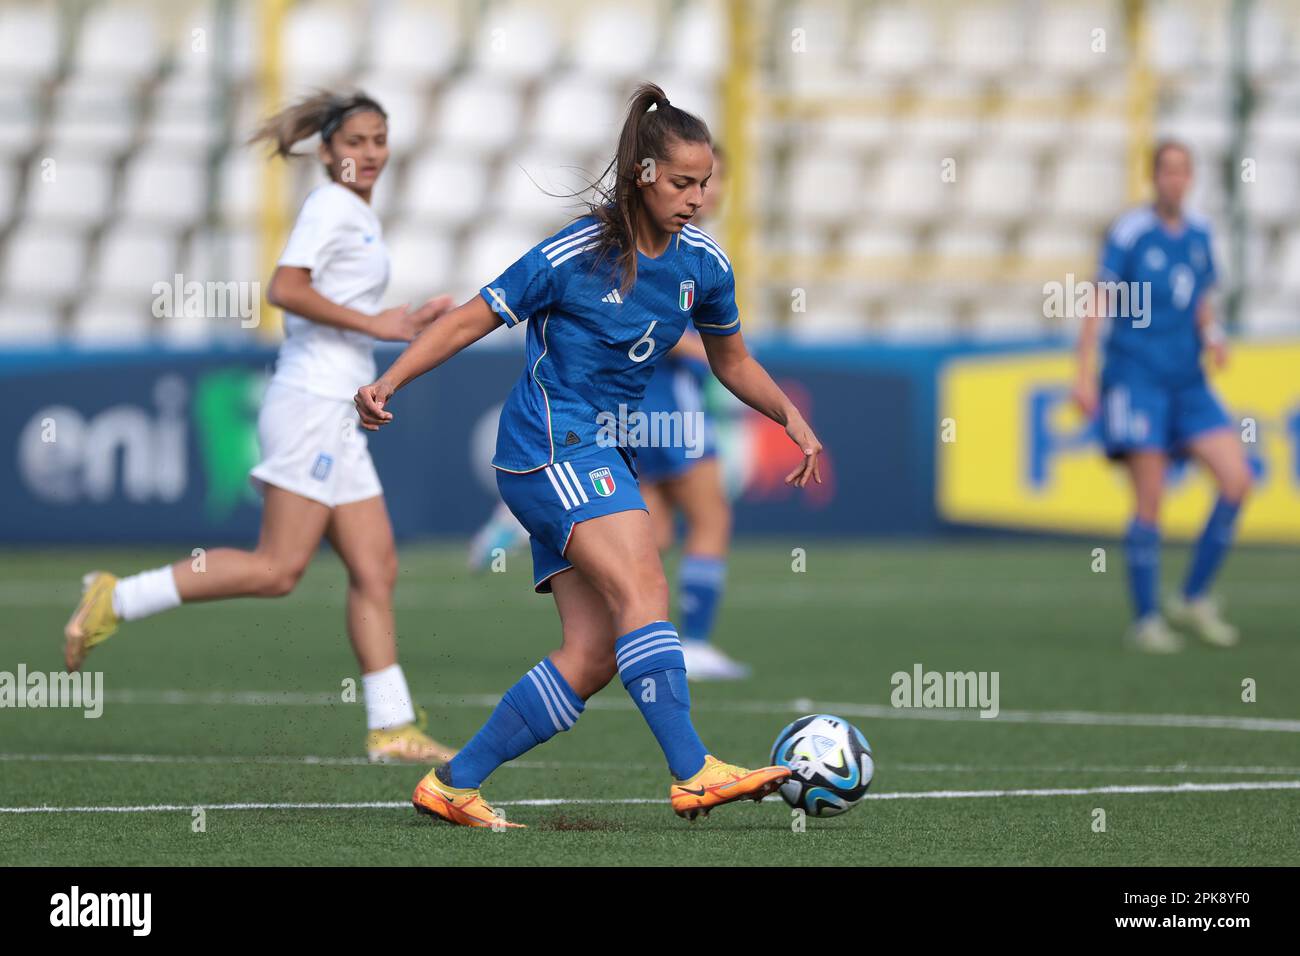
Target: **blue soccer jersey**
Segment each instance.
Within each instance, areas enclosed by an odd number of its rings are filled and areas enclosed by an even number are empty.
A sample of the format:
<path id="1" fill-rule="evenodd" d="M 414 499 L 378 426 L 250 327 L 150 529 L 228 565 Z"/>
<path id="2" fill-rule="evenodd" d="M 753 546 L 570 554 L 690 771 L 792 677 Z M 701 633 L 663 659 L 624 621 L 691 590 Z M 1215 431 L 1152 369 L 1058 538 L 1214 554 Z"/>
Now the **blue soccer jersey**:
<path id="1" fill-rule="evenodd" d="M 599 448 L 609 417 L 638 410 L 655 364 L 676 344 L 690 323 L 703 334 L 733 334 L 740 329 L 730 262 L 712 237 L 689 224 L 670 241 L 665 251 L 654 259 L 639 253 L 635 286 L 624 295 L 610 256 L 596 261 L 598 223 L 593 217 L 583 217 L 537 245 L 479 292 L 510 327 L 529 320 L 525 368 L 502 409 L 493 466 L 504 471 L 531 472 Z"/>
<path id="2" fill-rule="evenodd" d="M 1106 237 L 1098 273 L 1101 281 L 1128 285 L 1128 314 L 1112 315 L 1111 329 L 1106 342 L 1104 381 L 1132 380 L 1157 385 L 1175 387 L 1204 380 L 1200 362 L 1201 343 L 1196 323 L 1196 312 L 1202 296 L 1214 285 L 1216 278 L 1208 223 L 1200 217 L 1185 215 L 1181 231 L 1172 234 L 1150 206 L 1131 210 L 1117 219 Z M 1144 306 L 1138 316 L 1137 303 Z"/>

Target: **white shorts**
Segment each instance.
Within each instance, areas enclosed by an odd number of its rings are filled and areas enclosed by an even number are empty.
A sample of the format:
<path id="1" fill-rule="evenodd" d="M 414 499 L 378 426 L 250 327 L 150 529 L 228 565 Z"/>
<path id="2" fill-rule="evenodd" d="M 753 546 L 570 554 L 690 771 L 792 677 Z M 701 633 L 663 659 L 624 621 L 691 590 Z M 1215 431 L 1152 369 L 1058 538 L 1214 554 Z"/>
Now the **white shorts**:
<path id="1" fill-rule="evenodd" d="M 267 389 L 258 420 L 261 461 L 250 473 L 250 481 L 261 493 L 264 485 L 271 485 L 333 507 L 379 496 L 383 493 L 356 410 L 351 403 L 324 398 L 272 381 Z"/>

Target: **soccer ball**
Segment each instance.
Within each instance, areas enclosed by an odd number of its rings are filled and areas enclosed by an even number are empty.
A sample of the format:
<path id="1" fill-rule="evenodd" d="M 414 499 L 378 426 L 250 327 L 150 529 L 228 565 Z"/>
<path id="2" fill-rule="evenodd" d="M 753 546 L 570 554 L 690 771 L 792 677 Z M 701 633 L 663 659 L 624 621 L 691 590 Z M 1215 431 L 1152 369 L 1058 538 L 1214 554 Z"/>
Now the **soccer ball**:
<path id="1" fill-rule="evenodd" d="M 874 774 L 873 754 L 867 739 L 856 727 L 835 716 L 820 714 L 802 717 L 785 727 L 778 736 L 772 748 L 771 764 L 789 766 L 794 771 L 779 791 L 790 806 L 805 811 L 809 816 L 827 817 L 844 813 L 864 797 Z"/>

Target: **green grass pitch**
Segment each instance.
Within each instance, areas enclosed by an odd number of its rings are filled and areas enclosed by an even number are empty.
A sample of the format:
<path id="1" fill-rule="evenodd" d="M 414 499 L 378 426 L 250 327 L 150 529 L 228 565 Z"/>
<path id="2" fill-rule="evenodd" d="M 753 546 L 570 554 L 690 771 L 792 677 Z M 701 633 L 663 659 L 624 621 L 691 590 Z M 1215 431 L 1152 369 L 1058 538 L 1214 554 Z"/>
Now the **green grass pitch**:
<path id="1" fill-rule="evenodd" d="M 777 730 L 801 713 L 827 710 L 855 722 L 872 742 L 878 767 L 869 799 L 841 818 L 809 821 L 801 833 L 783 801 L 725 807 L 693 826 L 670 813 L 662 755 L 617 683 L 596 696 L 578 727 L 496 772 L 484 793 L 529 830 L 498 832 L 461 830 L 417 816 L 406 802 L 423 768 L 367 765 L 363 760 L 364 706 L 341 701 L 344 681 L 359 677 L 343 629 L 343 571 L 325 552 L 290 598 L 193 606 L 127 626 L 89 658 L 88 670 L 103 672 L 107 702 L 98 720 L 70 710 L 0 710 L 0 865 L 445 864 L 773 865 L 850 864 L 1295 865 L 1300 854 L 1300 559 L 1294 551 L 1244 548 L 1230 558 L 1219 587 L 1245 642 L 1232 652 L 1194 646 L 1172 658 L 1140 656 L 1121 645 L 1128 614 L 1117 547 L 1108 573 L 1091 573 L 1091 545 L 1072 543 L 827 544 L 774 540 L 743 545 L 733 559 L 717 640 L 756 669 L 749 682 L 693 685 L 696 722 L 707 745 L 724 760 L 763 764 Z M 469 576 L 459 543 L 405 548 L 397 601 L 402 664 L 437 736 L 463 744 L 501 693 L 558 641 L 552 601 L 530 593 L 528 556 L 511 557 L 507 573 Z M 61 669 L 61 630 L 85 569 L 102 566 L 120 573 L 162 564 L 173 551 L 0 552 L 0 671 Z M 967 713 L 890 708 L 891 675 L 920 663 L 928 671 L 998 671 L 1001 715 L 992 721 Z M 1171 547 L 1165 560 L 1166 586 L 1174 586 L 1188 553 Z M 794 546 L 808 549 L 805 573 L 790 570 Z M 91 812 L 12 812 L 30 807 L 99 808 Z M 1256 682 L 1256 702 L 1241 700 L 1246 679 Z M 205 832 L 194 832 L 194 807 L 204 808 Z"/>

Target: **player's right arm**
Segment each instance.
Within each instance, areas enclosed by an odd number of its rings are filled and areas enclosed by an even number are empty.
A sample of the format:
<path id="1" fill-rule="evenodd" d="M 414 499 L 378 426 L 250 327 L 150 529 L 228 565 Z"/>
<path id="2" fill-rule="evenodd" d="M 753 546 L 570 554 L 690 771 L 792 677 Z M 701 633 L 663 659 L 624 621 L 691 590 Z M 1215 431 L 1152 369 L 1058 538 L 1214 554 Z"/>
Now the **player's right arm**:
<path id="1" fill-rule="evenodd" d="M 281 265 L 276 268 L 267 290 L 267 301 L 272 305 L 318 323 L 348 330 L 357 331 L 378 339 L 393 341 L 411 341 L 435 318 L 450 307 L 452 299 L 446 296 L 432 298 L 414 311 L 407 305 L 390 308 L 372 316 L 333 302 L 322 295 L 312 286 L 310 269 Z"/>
<path id="2" fill-rule="evenodd" d="M 477 295 L 464 304 L 442 316 L 408 346 L 389 368 L 376 382 L 359 389 L 354 399 L 363 427 L 372 431 L 392 420 L 392 413 L 386 410 L 385 406 L 394 393 L 406 384 L 440 365 L 462 350 L 485 336 L 503 323 L 502 314 L 493 310 L 481 296 Z"/>
<path id="3" fill-rule="evenodd" d="M 1084 415 L 1090 418 L 1095 414 L 1099 403 L 1099 393 L 1097 373 L 1097 358 L 1099 333 L 1102 315 L 1106 314 L 1105 292 L 1099 290 L 1095 298 L 1096 308 L 1084 316 L 1076 346 L 1076 378 L 1072 391 L 1072 397 Z"/>

